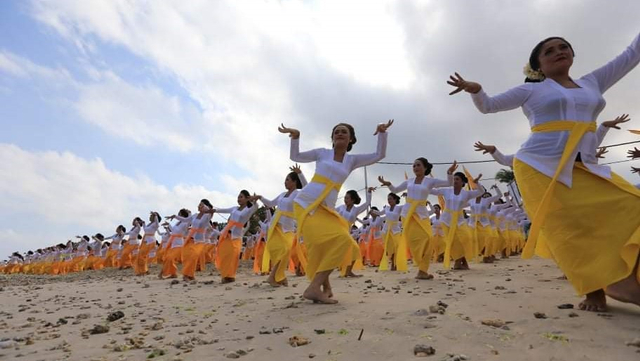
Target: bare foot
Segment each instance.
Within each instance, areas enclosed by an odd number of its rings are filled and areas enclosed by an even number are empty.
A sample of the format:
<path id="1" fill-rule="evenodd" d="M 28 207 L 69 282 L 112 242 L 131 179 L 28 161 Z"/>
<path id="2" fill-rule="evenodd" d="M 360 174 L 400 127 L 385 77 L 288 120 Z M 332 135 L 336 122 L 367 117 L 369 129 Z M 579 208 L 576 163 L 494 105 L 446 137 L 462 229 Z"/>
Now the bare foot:
<path id="1" fill-rule="evenodd" d="M 158 279 L 161 279 L 162 281 L 163 277 L 161 272 L 158 276 Z"/>
<path id="2" fill-rule="evenodd" d="M 193 277 L 187 276 L 183 276 L 183 281 L 187 282 L 195 280 L 195 278 Z"/>
<path id="3" fill-rule="evenodd" d="M 637 281 L 635 271 L 630 276 L 620 281 L 606 287 L 605 291 L 606 295 L 612 298 L 621 302 L 628 303 L 632 303 L 640 306 L 640 285 Z"/>
<path id="4" fill-rule="evenodd" d="M 330 298 L 323 292 L 319 292 L 312 290 L 308 289 L 304 291 L 303 296 L 306 299 L 313 301 L 313 303 L 330 304 L 334 304 L 338 303 L 338 301 Z"/>
<path id="5" fill-rule="evenodd" d="M 280 287 L 281 285 L 280 283 L 276 282 L 274 278 L 269 277 L 267 280 L 267 283 L 273 287 Z"/>
<path id="6" fill-rule="evenodd" d="M 458 259 L 455 261 L 453 269 L 456 270 L 469 270 L 468 262 L 467 264 L 465 257 Z"/>
<path id="7" fill-rule="evenodd" d="M 286 278 L 281 281 L 277 283 L 282 286 L 288 287 L 288 281 Z"/>
<path id="8" fill-rule="evenodd" d="M 435 277 L 431 274 L 426 273 L 428 272 L 419 271 L 415 278 L 416 279 L 431 280 Z"/>
<path id="9" fill-rule="evenodd" d="M 606 312 L 607 310 L 606 299 L 604 290 L 599 290 L 594 292 L 586 294 L 586 299 L 579 304 L 579 309 L 581 310 L 595 312 Z"/>
<path id="10" fill-rule="evenodd" d="M 323 291 L 324 295 L 328 298 L 333 298 L 333 296 L 332 289 L 330 288 L 323 287 Z"/>
<path id="11" fill-rule="evenodd" d="M 166 278 L 170 279 L 174 279 L 179 277 L 177 275 L 173 275 L 169 277 Z"/>
<path id="12" fill-rule="evenodd" d="M 345 277 L 350 278 L 358 278 L 363 276 L 361 275 L 359 275 L 355 274 L 351 271 L 348 271 L 350 272 L 346 273 Z"/>
<path id="13" fill-rule="evenodd" d="M 488 263 L 486 264 L 493 263 L 493 259 L 490 257 L 483 257 L 482 263 Z"/>
<path id="14" fill-rule="evenodd" d="M 231 283 L 235 282 L 235 278 L 227 277 L 223 277 L 221 281 L 222 284 Z"/>

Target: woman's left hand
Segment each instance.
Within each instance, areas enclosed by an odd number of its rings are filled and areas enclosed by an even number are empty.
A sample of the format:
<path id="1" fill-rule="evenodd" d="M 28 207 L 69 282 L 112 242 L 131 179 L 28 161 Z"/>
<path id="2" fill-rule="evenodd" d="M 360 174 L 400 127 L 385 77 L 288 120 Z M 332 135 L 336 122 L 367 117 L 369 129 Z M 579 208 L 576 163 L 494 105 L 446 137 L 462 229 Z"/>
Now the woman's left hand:
<path id="1" fill-rule="evenodd" d="M 379 133 L 383 133 L 393 124 L 394 120 L 395 119 L 391 119 L 386 123 L 382 123 L 378 124 L 375 132 L 374 135 L 376 135 Z"/>

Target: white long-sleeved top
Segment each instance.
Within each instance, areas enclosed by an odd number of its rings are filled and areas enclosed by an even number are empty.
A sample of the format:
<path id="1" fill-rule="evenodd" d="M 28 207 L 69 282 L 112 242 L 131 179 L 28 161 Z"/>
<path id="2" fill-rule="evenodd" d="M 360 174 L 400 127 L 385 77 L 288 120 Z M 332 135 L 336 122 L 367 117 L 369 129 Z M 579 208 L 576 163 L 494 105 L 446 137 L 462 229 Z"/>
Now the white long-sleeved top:
<path id="1" fill-rule="evenodd" d="M 117 233 L 113 235 L 105 238 L 105 240 L 111 240 L 110 247 L 110 249 L 115 250 L 119 250 L 121 247 L 121 243 L 125 235 L 126 234 L 119 234 Z"/>
<path id="2" fill-rule="evenodd" d="M 228 208 L 216 208 L 216 213 L 221 213 L 230 214 L 229 219 L 230 220 L 244 224 L 249 221 L 250 217 L 259 209 L 257 202 L 254 202 L 251 207 L 244 207 L 243 209 L 239 209 L 237 206 Z M 231 234 L 231 238 L 234 239 L 241 238 L 243 235 L 244 229 L 240 227 L 232 227 Z"/>
<path id="3" fill-rule="evenodd" d="M 341 163 L 334 160 L 334 153 L 333 149 L 320 148 L 302 152 L 299 151 L 299 139 L 291 139 L 290 158 L 293 161 L 305 163 L 316 161 L 315 174 L 323 176 L 342 185 L 352 171 L 358 168 L 375 163 L 384 158 L 386 154 L 387 138 L 387 132 L 378 133 L 377 149 L 375 153 L 365 154 L 345 154 Z M 300 192 L 294 201 L 304 208 L 312 204 L 321 194 L 325 188 L 324 184 L 311 181 Z M 322 203 L 330 209 L 334 209 L 337 201 L 338 192 L 334 189 L 332 189 Z"/>
<path id="4" fill-rule="evenodd" d="M 478 218 L 478 220 L 483 227 L 490 226 L 489 212 L 489 208 L 491 204 L 501 198 L 501 194 L 495 194 L 497 195 L 485 198 L 481 198 L 479 203 L 476 202 L 476 199 L 471 199 L 468 203 L 470 207 L 471 213 L 469 220 L 469 226 L 475 229 L 476 221 L 476 217 L 473 215 L 483 215 Z"/>
<path id="5" fill-rule="evenodd" d="M 301 190 L 295 189 L 287 196 L 288 191 L 282 193 L 272 200 L 266 199 L 265 197 L 261 197 L 261 202 L 266 206 L 270 208 L 275 207 L 280 211 L 294 213 L 294 201 Z M 278 221 L 280 228 L 284 233 L 293 232 L 295 231 L 295 219 L 283 214 Z M 298 175 L 303 187 L 307 185 L 307 181 L 303 174 L 299 173 Z"/>
<path id="6" fill-rule="evenodd" d="M 212 215 L 211 213 L 204 213 L 198 218 L 199 212 L 188 217 L 175 216 L 175 218 L 182 222 L 186 223 L 191 226 L 192 229 L 203 229 L 203 232 L 198 232 L 194 233 L 193 238 L 195 243 L 201 243 L 205 242 L 204 230 L 210 227 L 210 222 Z"/>
<path id="7" fill-rule="evenodd" d="M 596 120 L 606 103 L 602 94 L 636 66 L 640 61 L 640 34 L 624 52 L 605 65 L 574 81 L 580 88 L 566 88 L 549 78 L 539 83 L 526 83 L 491 98 L 482 90 L 471 96 L 476 107 L 483 113 L 491 113 L 515 109 L 521 107 L 529 122 L 530 128 L 555 120 L 568 120 L 582 122 L 591 122 Z M 569 135 L 567 130 L 557 132 L 542 132 L 532 133 L 517 153 L 515 157 L 549 177 L 553 177 Z M 572 183 L 572 170 L 576 154 L 580 152 L 582 161 L 592 174 L 611 179 L 610 167 L 598 165 L 594 152 L 609 128 L 600 126 L 596 134 L 588 132 L 583 137 L 571 156 L 569 161 L 559 176 L 559 181 L 570 187 Z"/>
<path id="8" fill-rule="evenodd" d="M 382 210 L 378 212 L 379 216 L 384 216 L 384 221 L 385 223 L 382 231 L 385 235 L 390 226 L 390 229 L 393 234 L 397 234 L 402 231 L 400 222 L 399 222 L 403 208 L 407 205 L 395 205 L 392 210 L 389 205 L 385 205 Z M 390 224 L 393 223 L 393 225 Z"/>
<path id="9" fill-rule="evenodd" d="M 130 231 L 125 234 L 128 236 L 128 244 L 133 245 L 140 245 L 141 241 L 141 240 L 138 239 L 138 235 L 140 234 L 141 228 L 140 226 L 134 226 Z"/>
<path id="10" fill-rule="evenodd" d="M 421 183 L 416 184 L 416 178 L 411 178 L 396 186 L 389 186 L 390 192 L 399 193 L 407 189 L 407 197 L 414 200 L 425 201 L 416 207 L 415 213 L 422 219 L 428 218 L 430 214 L 426 207 L 426 202 L 431 190 L 435 188 L 452 186 L 453 182 L 453 175 L 449 174 L 448 173 L 447 180 L 443 180 L 432 178 L 424 177 Z M 409 210 L 410 206 L 408 205 L 402 209 L 402 216 L 405 217 Z"/>
<path id="11" fill-rule="evenodd" d="M 444 236 L 444 231 L 441 226 L 441 224 L 442 212 L 439 219 L 435 214 L 431 219 L 432 227 L 434 235 L 435 236 Z"/>
<path id="12" fill-rule="evenodd" d="M 451 211 L 462 211 L 467 205 L 470 200 L 482 195 L 485 191 L 484 187 L 480 184 L 478 184 L 478 189 L 469 191 L 467 190 L 461 189 L 459 194 L 456 195 L 453 187 L 432 189 L 431 194 L 444 196 L 445 202 L 445 209 L 441 214 L 440 221 L 449 227 L 452 215 Z M 468 221 L 462 216 L 458 216 L 458 226 Z"/>
<path id="13" fill-rule="evenodd" d="M 143 229 L 144 234 L 144 238 L 142 241 L 147 244 L 154 243 L 156 242 L 155 235 L 159 227 L 159 224 L 157 220 L 149 224 L 144 226 Z"/>
<path id="14" fill-rule="evenodd" d="M 349 225 L 353 225 L 356 221 L 358 215 L 367 210 L 367 209 L 371 203 L 371 193 L 367 189 L 366 195 L 366 199 L 365 203 L 357 206 L 352 206 L 351 209 L 347 209 L 347 206 L 344 204 L 336 208 L 336 212 L 342 217 L 346 220 Z"/>
<path id="15" fill-rule="evenodd" d="M 374 231 L 373 235 L 373 239 L 380 240 L 382 237 L 382 230 L 384 226 L 384 217 L 383 217 L 376 215 L 376 218 L 372 217 L 369 219 L 364 221 L 364 222 L 367 226 L 367 231 L 370 232 Z"/>
<path id="16" fill-rule="evenodd" d="M 171 228 L 171 235 L 178 236 L 181 237 L 174 237 L 171 247 L 172 248 L 182 247 L 184 244 L 184 238 L 186 235 L 190 222 L 177 221 L 179 222 Z"/>

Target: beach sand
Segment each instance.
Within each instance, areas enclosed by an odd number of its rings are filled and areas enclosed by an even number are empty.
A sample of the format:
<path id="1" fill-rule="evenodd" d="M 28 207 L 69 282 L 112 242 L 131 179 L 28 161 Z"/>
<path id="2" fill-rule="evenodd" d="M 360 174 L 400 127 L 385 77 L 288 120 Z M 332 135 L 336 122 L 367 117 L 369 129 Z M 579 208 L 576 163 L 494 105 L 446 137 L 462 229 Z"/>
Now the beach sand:
<path id="1" fill-rule="evenodd" d="M 235 358 L 246 360 L 453 360 L 466 358 L 472 360 L 640 360 L 640 308 L 609 300 L 609 313 L 591 313 L 577 310 L 580 299 L 552 261 L 539 259 L 525 260 L 514 257 L 493 264 L 471 264 L 472 271 L 441 271 L 442 264 L 432 265 L 437 279 L 430 281 L 416 281 L 413 273 L 377 272 L 373 269 L 362 270 L 363 277 L 356 279 L 339 279 L 335 271 L 332 281 L 338 305 L 316 305 L 299 298 L 309 282 L 304 278 L 289 277 L 290 286 L 275 289 L 262 282 L 267 277 L 251 276 L 249 264 L 243 264 L 235 284 L 220 285 L 218 276 L 200 273 L 196 284 L 158 279 L 154 276 L 134 277 L 131 270 L 90 271 L 64 276 L 1 275 L 0 283 L 0 360 L 220 360 Z M 433 347 L 435 354 L 424 358 L 413 355 L 416 344 Z M 289 341 L 294 336 L 311 342 L 294 348 Z M 107 333 L 89 334 L 95 325 L 108 327 Z M 125 316 L 111 322 L 107 320 L 110 314 L 120 315 L 118 310 Z M 561 304 L 572 304 L 576 309 L 558 309 Z"/>

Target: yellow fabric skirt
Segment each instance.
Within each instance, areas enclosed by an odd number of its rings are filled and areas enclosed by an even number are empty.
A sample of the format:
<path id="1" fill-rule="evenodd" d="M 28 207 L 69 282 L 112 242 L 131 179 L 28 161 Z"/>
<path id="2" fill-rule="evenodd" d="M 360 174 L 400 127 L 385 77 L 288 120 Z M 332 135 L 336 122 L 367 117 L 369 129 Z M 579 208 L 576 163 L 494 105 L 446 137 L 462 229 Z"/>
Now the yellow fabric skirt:
<path id="1" fill-rule="evenodd" d="M 240 238 L 234 239 L 225 238 L 225 239 L 220 240 L 217 251 L 216 258 L 216 266 L 223 278 L 235 278 L 239 262 L 242 245 L 242 241 Z"/>
<path id="2" fill-rule="evenodd" d="M 280 226 L 277 225 L 266 245 L 266 252 L 268 252 L 271 261 L 271 265 L 279 264 L 275 274 L 275 282 L 280 282 L 286 278 L 285 272 L 288 266 L 295 235 L 294 231 L 286 233 L 282 232 Z"/>
<path id="3" fill-rule="evenodd" d="M 420 271 L 427 273 L 430 265 L 434 245 L 430 234 L 425 229 L 431 229 L 430 220 L 429 218 L 421 219 L 415 215 L 407 222 L 406 228 L 403 231 L 403 236 L 407 244 L 412 256 L 413 264 L 417 266 Z M 407 271 L 406 264 L 404 269 L 401 269 L 401 265 L 399 262 L 397 265 L 399 271 Z"/>
<path id="4" fill-rule="evenodd" d="M 463 223 L 458 225 L 453 240 L 451 250 L 451 259 L 456 260 L 465 257 L 468 261 L 472 260 L 475 256 L 475 251 L 476 249 L 473 238 L 472 229 L 468 225 Z M 450 232 L 450 227 L 443 223 L 440 225 L 443 229 L 446 236 Z"/>
<path id="5" fill-rule="evenodd" d="M 389 261 L 392 257 L 396 266 L 396 270 L 407 271 L 408 269 L 408 249 L 406 239 L 404 239 L 402 233 L 395 234 L 391 231 L 385 233 L 383 243 L 382 258 L 379 265 L 379 270 L 384 271 L 389 270 Z"/>
<path id="6" fill-rule="evenodd" d="M 492 254 L 491 252 L 493 248 L 492 231 L 491 226 L 483 226 L 479 224 L 476 224 L 476 229 L 469 227 L 473 238 L 477 233 L 477 246 L 478 254 L 482 253 L 484 256 L 488 256 Z"/>
<path id="7" fill-rule="evenodd" d="M 541 233 L 536 246 L 536 255 L 553 257 L 578 294 L 582 295 L 602 289 L 629 276 L 634 269 L 640 253 L 640 192 L 632 185 L 613 172 L 612 179 L 603 179 L 587 171 L 581 163 L 576 163 L 573 169 L 572 189 L 561 183 L 557 185 L 545 223 L 541 228 Z M 544 175 L 528 165 L 516 159 L 514 163 L 514 171 L 522 197 L 530 219 L 537 208 L 546 189 L 550 182 L 550 177 Z M 636 275 L 640 282 L 640 269 Z"/>
<path id="8" fill-rule="evenodd" d="M 341 266 L 344 262 L 347 255 L 350 257 L 349 262 L 356 261 L 360 256 L 359 247 L 357 243 L 351 236 L 348 229 L 343 227 L 338 214 L 330 211 L 323 205 L 320 205 L 313 213 L 308 215 L 300 230 L 307 250 L 307 263 L 305 271 L 309 280 L 313 280 L 316 273 L 335 269 Z M 304 210 L 297 202 L 294 206 L 294 213 L 297 219 Z"/>

